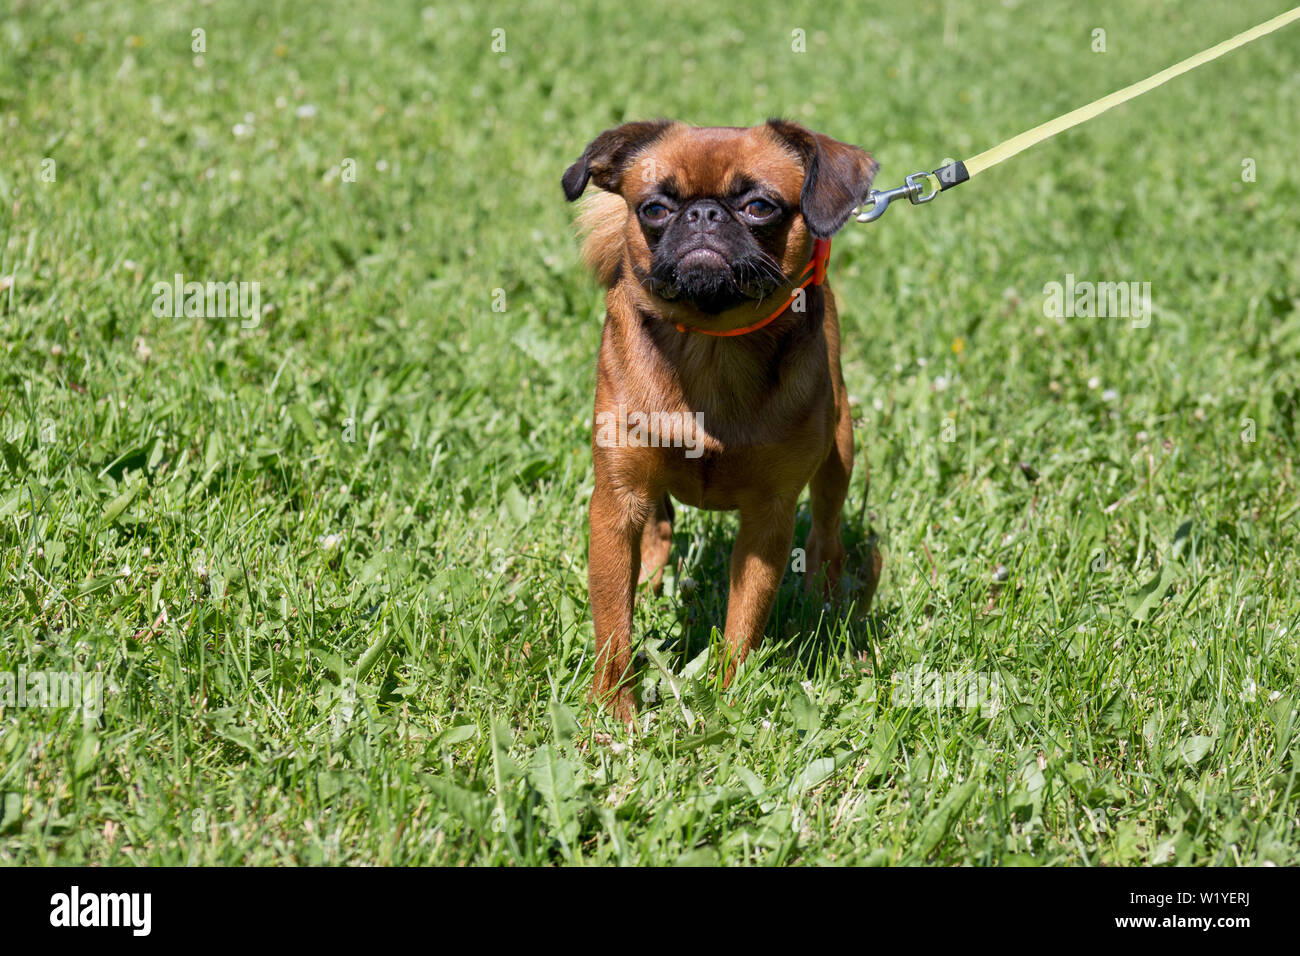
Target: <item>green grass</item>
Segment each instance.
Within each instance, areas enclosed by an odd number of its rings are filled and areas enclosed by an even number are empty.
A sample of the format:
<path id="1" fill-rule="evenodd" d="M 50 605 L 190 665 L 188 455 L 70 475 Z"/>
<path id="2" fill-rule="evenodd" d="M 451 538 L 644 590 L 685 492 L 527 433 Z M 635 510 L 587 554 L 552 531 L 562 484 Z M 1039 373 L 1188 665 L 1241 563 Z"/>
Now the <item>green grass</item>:
<path id="1" fill-rule="evenodd" d="M 823 612 L 788 574 L 764 646 L 728 692 L 710 685 L 704 656 L 723 611 L 733 516 L 681 510 L 666 595 L 638 607 L 644 727 L 632 735 L 586 704 L 593 651 L 585 586 L 590 414 L 603 295 L 581 271 L 558 176 L 593 135 L 624 118 L 670 116 L 704 124 L 747 124 L 781 114 L 874 150 L 884 184 L 984 148 L 1279 13 L 1281 2 L 1045 4 L 674 4 L 668 14 L 595 2 L 437 6 L 345 2 L 95 3 L 19 0 L 0 28 L 0 672 L 93 670 L 107 681 L 102 715 L 0 706 L 0 861 L 11 863 L 536 863 L 1247 864 L 1300 862 L 1297 697 L 1300 345 L 1299 27 L 1292 27 L 1016 158 L 931 204 L 843 230 L 832 255 L 859 446 L 873 466 L 870 502 L 856 480 L 846 509 L 852 557 L 874 531 L 886 551 L 886 574 L 871 614 Z M 233 319 L 155 318 L 152 285 L 178 274 L 197 281 L 259 281 L 266 316 L 251 330 Z M 1151 282 L 1155 313 L 1147 329 L 1125 320 L 1045 317 L 1043 286 L 1066 278 Z M 966 708 L 900 699 L 890 680 L 916 670 L 997 677 L 1001 707 Z M 207 31 L 201 66 L 190 49 L 195 27 Z M 807 54 L 791 52 L 792 30 L 806 30 Z M 506 29 L 506 54 L 492 52 L 492 29 Z"/>

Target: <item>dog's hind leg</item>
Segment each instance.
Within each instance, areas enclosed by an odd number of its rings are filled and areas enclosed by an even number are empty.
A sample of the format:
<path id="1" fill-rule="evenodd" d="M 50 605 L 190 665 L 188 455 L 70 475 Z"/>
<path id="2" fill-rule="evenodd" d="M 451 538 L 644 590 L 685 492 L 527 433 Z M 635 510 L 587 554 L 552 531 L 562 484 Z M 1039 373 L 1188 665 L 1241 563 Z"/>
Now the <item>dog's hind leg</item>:
<path id="1" fill-rule="evenodd" d="M 648 582 L 655 595 L 662 593 L 663 572 L 670 556 L 672 529 L 675 512 L 669 495 L 665 493 L 656 501 L 654 510 L 647 520 L 642 531 L 640 548 L 641 564 L 638 584 Z"/>
<path id="2" fill-rule="evenodd" d="M 794 528 L 796 497 L 790 496 L 741 505 L 740 524 L 730 563 L 730 589 L 727 609 L 724 684 L 729 686 L 739 665 L 760 643 L 790 556 Z"/>
<path id="3" fill-rule="evenodd" d="M 816 471 L 810 483 L 810 503 L 812 524 L 807 541 L 807 565 L 804 590 L 810 592 L 819 587 L 828 599 L 837 593 L 843 571 L 845 554 L 841 536 L 841 517 L 853 467 L 853 440 L 851 414 L 847 401 L 841 401 L 834 442 L 826 458 Z"/>

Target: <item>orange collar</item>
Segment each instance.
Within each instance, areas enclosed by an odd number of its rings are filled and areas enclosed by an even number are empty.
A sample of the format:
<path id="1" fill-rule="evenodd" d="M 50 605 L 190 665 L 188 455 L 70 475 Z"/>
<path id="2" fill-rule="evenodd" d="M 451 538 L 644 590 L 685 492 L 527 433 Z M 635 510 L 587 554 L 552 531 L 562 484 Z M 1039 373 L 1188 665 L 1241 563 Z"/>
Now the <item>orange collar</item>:
<path id="1" fill-rule="evenodd" d="M 801 290 L 810 285 L 818 286 L 824 283 L 830 251 L 830 239 L 819 239 L 814 239 L 812 259 L 800 274 L 803 279 L 790 296 L 777 310 L 762 320 L 747 326 L 721 331 L 716 331 L 676 324 L 678 331 L 684 333 L 688 331 L 715 337 L 733 337 L 743 335 L 764 328 L 776 319 L 790 307 Z"/>

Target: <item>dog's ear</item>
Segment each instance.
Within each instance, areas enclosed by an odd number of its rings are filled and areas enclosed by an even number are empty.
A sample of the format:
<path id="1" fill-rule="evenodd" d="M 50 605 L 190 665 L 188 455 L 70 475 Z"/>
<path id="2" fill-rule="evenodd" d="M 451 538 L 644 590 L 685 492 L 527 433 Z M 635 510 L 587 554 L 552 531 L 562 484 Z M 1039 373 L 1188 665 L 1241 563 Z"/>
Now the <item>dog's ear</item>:
<path id="1" fill-rule="evenodd" d="M 607 130 L 590 143 L 580 158 L 567 169 L 562 178 L 562 184 L 567 200 L 574 201 L 583 193 L 589 180 L 601 188 L 612 191 L 636 152 L 654 141 L 673 125 L 669 120 L 632 122 Z"/>
<path id="2" fill-rule="evenodd" d="M 868 152 L 807 129 L 799 124 L 779 119 L 770 119 L 767 126 L 803 159 L 805 174 L 800 196 L 800 210 L 809 231 L 815 238 L 829 238 L 845 224 L 854 208 L 862 204 L 868 196 L 878 165 Z"/>

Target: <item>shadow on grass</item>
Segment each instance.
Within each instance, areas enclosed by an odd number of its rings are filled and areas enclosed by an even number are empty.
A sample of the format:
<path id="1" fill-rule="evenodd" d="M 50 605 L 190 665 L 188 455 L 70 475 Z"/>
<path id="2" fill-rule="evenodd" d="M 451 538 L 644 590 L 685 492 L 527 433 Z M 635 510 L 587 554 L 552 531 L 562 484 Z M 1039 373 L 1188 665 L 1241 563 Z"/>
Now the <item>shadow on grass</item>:
<path id="1" fill-rule="evenodd" d="M 870 661 L 877 646 L 887 643 L 897 623 L 898 609 L 882 607 L 878 592 L 867 609 L 862 606 L 867 597 L 872 555 L 881 542 L 864 516 L 845 513 L 842 529 L 846 560 L 838 601 L 828 604 L 818 589 L 804 593 L 804 572 L 787 569 L 764 634 L 764 645 L 776 644 L 774 656 L 783 664 L 796 664 L 812 677 L 824 660 L 847 655 Z M 643 586 L 638 599 L 658 606 L 643 632 L 647 641 L 663 639 L 662 649 L 675 673 L 709 647 L 713 629 L 724 630 L 728 591 L 729 563 L 737 525 L 735 515 L 698 512 L 684 529 L 680 511 L 669 564 L 676 570 L 678 597 L 653 598 Z M 805 547 L 811 520 L 806 504 L 798 512 L 793 548 Z M 692 589 L 682 588 L 686 578 L 696 582 Z"/>

